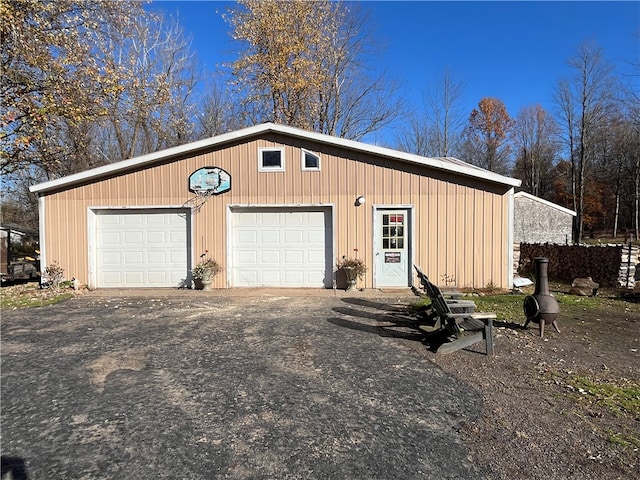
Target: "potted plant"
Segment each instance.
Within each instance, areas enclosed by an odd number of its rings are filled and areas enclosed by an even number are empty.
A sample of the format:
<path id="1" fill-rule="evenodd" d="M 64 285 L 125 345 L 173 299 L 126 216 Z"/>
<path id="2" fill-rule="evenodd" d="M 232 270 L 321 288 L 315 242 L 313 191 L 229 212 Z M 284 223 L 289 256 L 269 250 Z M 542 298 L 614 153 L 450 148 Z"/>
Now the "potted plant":
<path id="1" fill-rule="evenodd" d="M 343 256 L 341 261 L 336 264 L 337 269 L 343 272 L 346 283 L 346 290 L 352 290 L 356 283 L 357 279 L 362 279 L 367 270 L 365 263 L 360 258 L 350 258 Z"/>
<path id="2" fill-rule="evenodd" d="M 202 290 L 206 291 L 210 290 L 210 286 L 214 277 L 219 273 L 221 269 L 218 263 L 214 259 L 208 258 L 204 258 L 206 254 L 201 255 L 201 259 L 192 270 L 192 277 L 202 285 Z"/>

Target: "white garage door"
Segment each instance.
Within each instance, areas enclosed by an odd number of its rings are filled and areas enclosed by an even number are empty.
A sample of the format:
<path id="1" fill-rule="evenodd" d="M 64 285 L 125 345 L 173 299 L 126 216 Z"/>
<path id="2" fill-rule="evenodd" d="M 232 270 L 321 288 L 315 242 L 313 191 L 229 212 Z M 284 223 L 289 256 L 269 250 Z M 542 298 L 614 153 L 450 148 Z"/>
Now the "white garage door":
<path id="1" fill-rule="evenodd" d="M 332 252 L 331 215 L 329 209 L 320 210 L 302 209 L 257 209 L 234 210 L 232 214 L 232 286 L 311 287 L 332 287 Z"/>
<path id="2" fill-rule="evenodd" d="M 176 287 L 182 285 L 187 279 L 188 267 L 187 263 L 188 253 L 188 225 L 189 217 L 186 211 L 168 210 L 146 211 L 101 211 L 96 217 L 96 252 L 97 286 L 105 288 L 134 287 Z"/>

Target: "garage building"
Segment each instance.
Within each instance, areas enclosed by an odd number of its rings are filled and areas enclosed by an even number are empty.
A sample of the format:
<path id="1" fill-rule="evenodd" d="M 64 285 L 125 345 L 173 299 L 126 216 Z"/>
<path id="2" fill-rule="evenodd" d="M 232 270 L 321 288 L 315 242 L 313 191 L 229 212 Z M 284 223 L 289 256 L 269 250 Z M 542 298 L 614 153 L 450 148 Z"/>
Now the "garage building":
<path id="1" fill-rule="evenodd" d="M 551 202 L 525 192 L 517 192 L 514 196 L 514 242 L 519 243 L 530 243 L 573 244 L 572 227 L 576 212 Z"/>
<path id="2" fill-rule="evenodd" d="M 223 267 L 212 287 L 278 287 L 331 288 L 334 284 L 336 262 L 345 257 L 359 257 L 369 268 L 359 288 L 407 287 L 413 284 L 412 264 L 418 264 L 438 284 L 455 282 L 458 287 L 511 286 L 512 275 L 514 188 L 521 182 L 473 166 L 454 158 L 428 158 L 290 127 L 267 123 L 108 165 L 33 186 L 30 190 L 39 194 L 41 265 L 59 262 L 67 277 L 73 276 L 91 288 L 182 287 L 192 285 L 191 270 L 200 258 L 213 258 Z"/>

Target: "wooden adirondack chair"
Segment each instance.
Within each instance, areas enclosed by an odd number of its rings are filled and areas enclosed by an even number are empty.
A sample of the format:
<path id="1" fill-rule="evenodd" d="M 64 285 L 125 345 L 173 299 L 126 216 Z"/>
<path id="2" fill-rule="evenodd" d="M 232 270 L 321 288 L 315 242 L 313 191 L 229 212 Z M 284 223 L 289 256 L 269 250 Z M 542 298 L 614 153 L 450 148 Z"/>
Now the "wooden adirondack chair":
<path id="1" fill-rule="evenodd" d="M 431 282 L 418 266 L 414 266 L 424 290 L 431 300 L 431 309 L 430 316 L 437 320 L 430 325 L 419 326 L 422 330 L 429 335 L 446 332 L 445 341 L 437 348 L 436 353 L 450 353 L 474 344 L 484 340 L 486 349 L 487 355 L 494 355 L 493 340 L 493 321 L 496 317 L 496 313 L 475 313 L 475 302 L 455 299 L 447 299 L 436 285 Z"/>
<path id="2" fill-rule="evenodd" d="M 462 293 L 456 290 L 452 290 L 441 292 L 435 290 L 435 285 L 430 282 L 428 278 L 417 265 L 413 265 L 421 281 L 421 285 L 427 297 L 431 300 L 431 304 L 426 306 L 419 315 L 425 322 L 425 332 L 430 328 L 433 332 L 445 326 L 441 322 L 441 316 L 435 307 L 434 302 L 443 301 L 447 303 L 452 313 L 473 313 L 475 310 L 475 302 L 462 299 Z M 426 296 L 419 292 L 419 290 L 414 288 L 414 293 L 419 296 Z"/>

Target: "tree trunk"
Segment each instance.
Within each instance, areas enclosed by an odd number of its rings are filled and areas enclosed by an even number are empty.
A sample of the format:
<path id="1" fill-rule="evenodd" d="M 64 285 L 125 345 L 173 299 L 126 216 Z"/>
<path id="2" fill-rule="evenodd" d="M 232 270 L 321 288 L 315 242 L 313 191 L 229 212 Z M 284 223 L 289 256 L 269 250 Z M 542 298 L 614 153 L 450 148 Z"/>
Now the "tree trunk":
<path id="1" fill-rule="evenodd" d="M 640 194 L 640 155 L 636 161 L 635 181 L 634 188 L 634 222 L 635 236 L 638 240 L 640 231 L 639 218 Z"/>
<path id="2" fill-rule="evenodd" d="M 616 188 L 615 201 L 614 226 L 613 224 L 613 237 L 615 241 L 615 239 L 617 235 L 617 229 L 618 225 L 619 213 L 620 197 L 619 188 Z"/>

